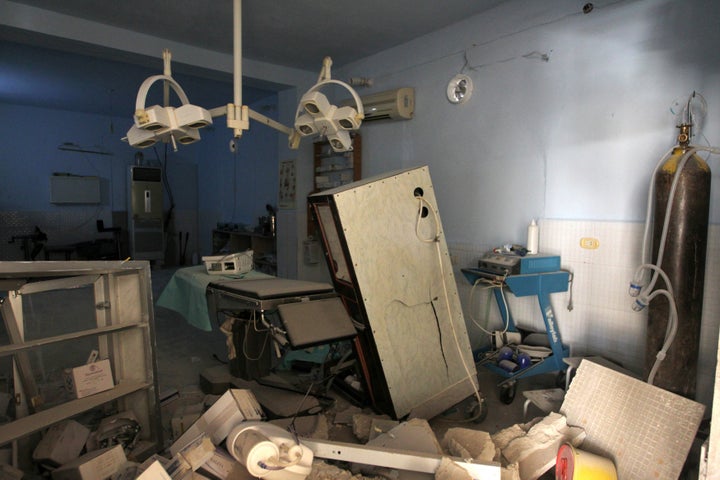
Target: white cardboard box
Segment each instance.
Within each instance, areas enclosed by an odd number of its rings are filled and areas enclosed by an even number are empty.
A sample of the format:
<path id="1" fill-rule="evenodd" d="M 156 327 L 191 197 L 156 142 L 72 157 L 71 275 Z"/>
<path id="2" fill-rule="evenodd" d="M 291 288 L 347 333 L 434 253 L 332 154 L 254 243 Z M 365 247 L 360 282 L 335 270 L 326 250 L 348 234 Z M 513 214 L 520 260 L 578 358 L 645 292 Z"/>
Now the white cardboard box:
<path id="1" fill-rule="evenodd" d="M 65 371 L 65 382 L 66 388 L 78 398 L 82 398 L 97 393 L 114 388 L 113 376 L 109 359 L 105 359 L 70 369 Z"/>
<path id="2" fill-rule="evenodd" d="M 261 420 L 263 415 L 262 409 L 251 391 L 242 389 L 230 389 L 224 394 L 191 426 L 171 445 L 170 452 L 173 456 L 201 435 L 206 434 L 211 440 L 214 445 L 220 444 L 227 436 L 232 428 L 246 420 Z"/>
<path id="3" fill-rule="evenodd" d="M 49 428 L 35 448 L 32 457 L 34 461 L 42 463 L 47 463 L 54 466 L 62 465 L 76 459 L 80 454 L 90 434 L 90 430 L 74 420 L 69 420 L 53 425 Z"/>
<path id="4" fill-rule="evenodd" d="M 163 466 L 160 462 L 156 460 L 139 476 L 138 475 L 137 480 L 171 480 L 170 476 L 165 470 Z"/>
<path id="5" fill-rule="evenodd" d="M 103 480 L 108 478 L 118 471 L 125 463 L 127 460 L 121 445 L 116 446 L 94 451 L 86 454 L 73 461 L 62 466 L 52 472 L 52 476 L 53 480 Z"/>

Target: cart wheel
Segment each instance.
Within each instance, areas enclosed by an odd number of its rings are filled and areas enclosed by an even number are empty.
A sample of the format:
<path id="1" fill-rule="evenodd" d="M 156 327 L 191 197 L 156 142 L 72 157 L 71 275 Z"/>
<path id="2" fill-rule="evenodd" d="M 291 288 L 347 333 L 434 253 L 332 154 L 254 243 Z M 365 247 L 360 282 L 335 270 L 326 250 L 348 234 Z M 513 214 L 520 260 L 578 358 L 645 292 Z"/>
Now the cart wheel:
<path id="1" fill-rule="evenodd" d="M 479 405 L 476 400 L 473 404 L 469 413 L 469 418 L 475 423 L 479 424 L 483 422 L 487 418 L 488 414 L 488 406 L 486 401 L 484 397 Z"/>
<path id="2" fill-rule="evenodd" d="M 503 385 L 500 388 L 500 398 L 501 402 L 508 405 L 512 403 L 515 397 L 516 393 L 516 382 L 513 381 Z"/>

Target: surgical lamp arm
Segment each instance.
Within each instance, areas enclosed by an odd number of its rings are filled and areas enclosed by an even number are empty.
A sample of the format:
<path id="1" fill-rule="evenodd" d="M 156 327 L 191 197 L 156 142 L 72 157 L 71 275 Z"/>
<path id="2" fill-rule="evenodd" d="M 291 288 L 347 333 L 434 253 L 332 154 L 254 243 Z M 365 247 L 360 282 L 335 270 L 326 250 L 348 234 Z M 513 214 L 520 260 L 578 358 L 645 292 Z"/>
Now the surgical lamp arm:
<path id="1" fill-rule="evenodd" d="M 288 135 L 289 148 L 296 149 L 299 147 L 300 137 L 298 133 L 293 129 L 282 124 L 260 113 L 253 110 L 246 106 L 241 107 L 247 113 L 242 113 L 248 118 L 256 121 L 287 135 Z M 227 113 L 236 107 L 232 104 L 228 104 L 227 106 L 218 107 L 208 110 L 213 118 L 229 114 Z M 234 128 L 229 117 L 228 116 L 228 128 Z"/>

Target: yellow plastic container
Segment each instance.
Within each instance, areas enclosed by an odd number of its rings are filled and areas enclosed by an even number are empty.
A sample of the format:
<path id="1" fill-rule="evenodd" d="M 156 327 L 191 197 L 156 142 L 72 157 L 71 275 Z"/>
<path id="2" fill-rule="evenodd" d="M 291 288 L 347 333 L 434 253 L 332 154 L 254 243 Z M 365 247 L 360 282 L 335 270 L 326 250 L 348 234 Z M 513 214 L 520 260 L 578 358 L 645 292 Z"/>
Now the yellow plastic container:
<path id="1" fill-rule="evenodd" d="M 575 448 L 569 444 L 564 444 L 559 448 L 556 460 L 556 471 L 555 476 L 556 480 L 617 480 L 617 472 L 613 461 L 604 457 L 580 450 Z"/>

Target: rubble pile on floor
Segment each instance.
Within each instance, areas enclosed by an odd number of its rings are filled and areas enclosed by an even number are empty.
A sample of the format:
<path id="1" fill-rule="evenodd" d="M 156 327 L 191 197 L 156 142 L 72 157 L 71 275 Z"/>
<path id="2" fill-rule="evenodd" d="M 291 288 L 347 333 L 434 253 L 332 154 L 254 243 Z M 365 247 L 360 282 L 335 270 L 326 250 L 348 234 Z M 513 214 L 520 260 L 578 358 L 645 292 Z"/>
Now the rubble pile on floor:
<path id="1" fill-rule="evenodd" d="M 427 420 L 419 419 L 398 422 L 386 416 L 368 414 L 356 407 L 302 417 L 265 421 L 262 408 L 250 390 L 230 389 L 197 415 L 188 416 L 187 408 L 176 409 L 174 418 L 195 419 L 173 429 L 174 440 L 164 455 L 147 452 L 139 457 L 130 414 L 116 415 L 103 422 L 105 431 L 114 431 L 111 446 L 101 432 L 92 432 L 98 448 L 81 455 L 92 433 L 78 422 L 70 421 L 51 427 L 38 445 L 34 457 L 55 480 L 131 480 L 137 478 L 143 480 L 238 480 L 258 477 L 270 480 L 362 480 L 366 478 L 409 479 L 409 475 L 444 480 L 496 479 L 509 480 L 535 479 L 552 467 L 558 447 L 564 443 L 580 444 L 584 437 L 584 430 L 568 426 L 563 415 L 551 414 L 527 424 L 515 425 L 493 434 L 469 428 L 451 427 L 439 440 Z M 339 427 L 352 432 L 351 443 L 329 441 L 330 431 Z M 23 478 L 22 472 L 2 472 L 4 478 Z M 123 445 L 121 439 L 130 441 Z"/>

